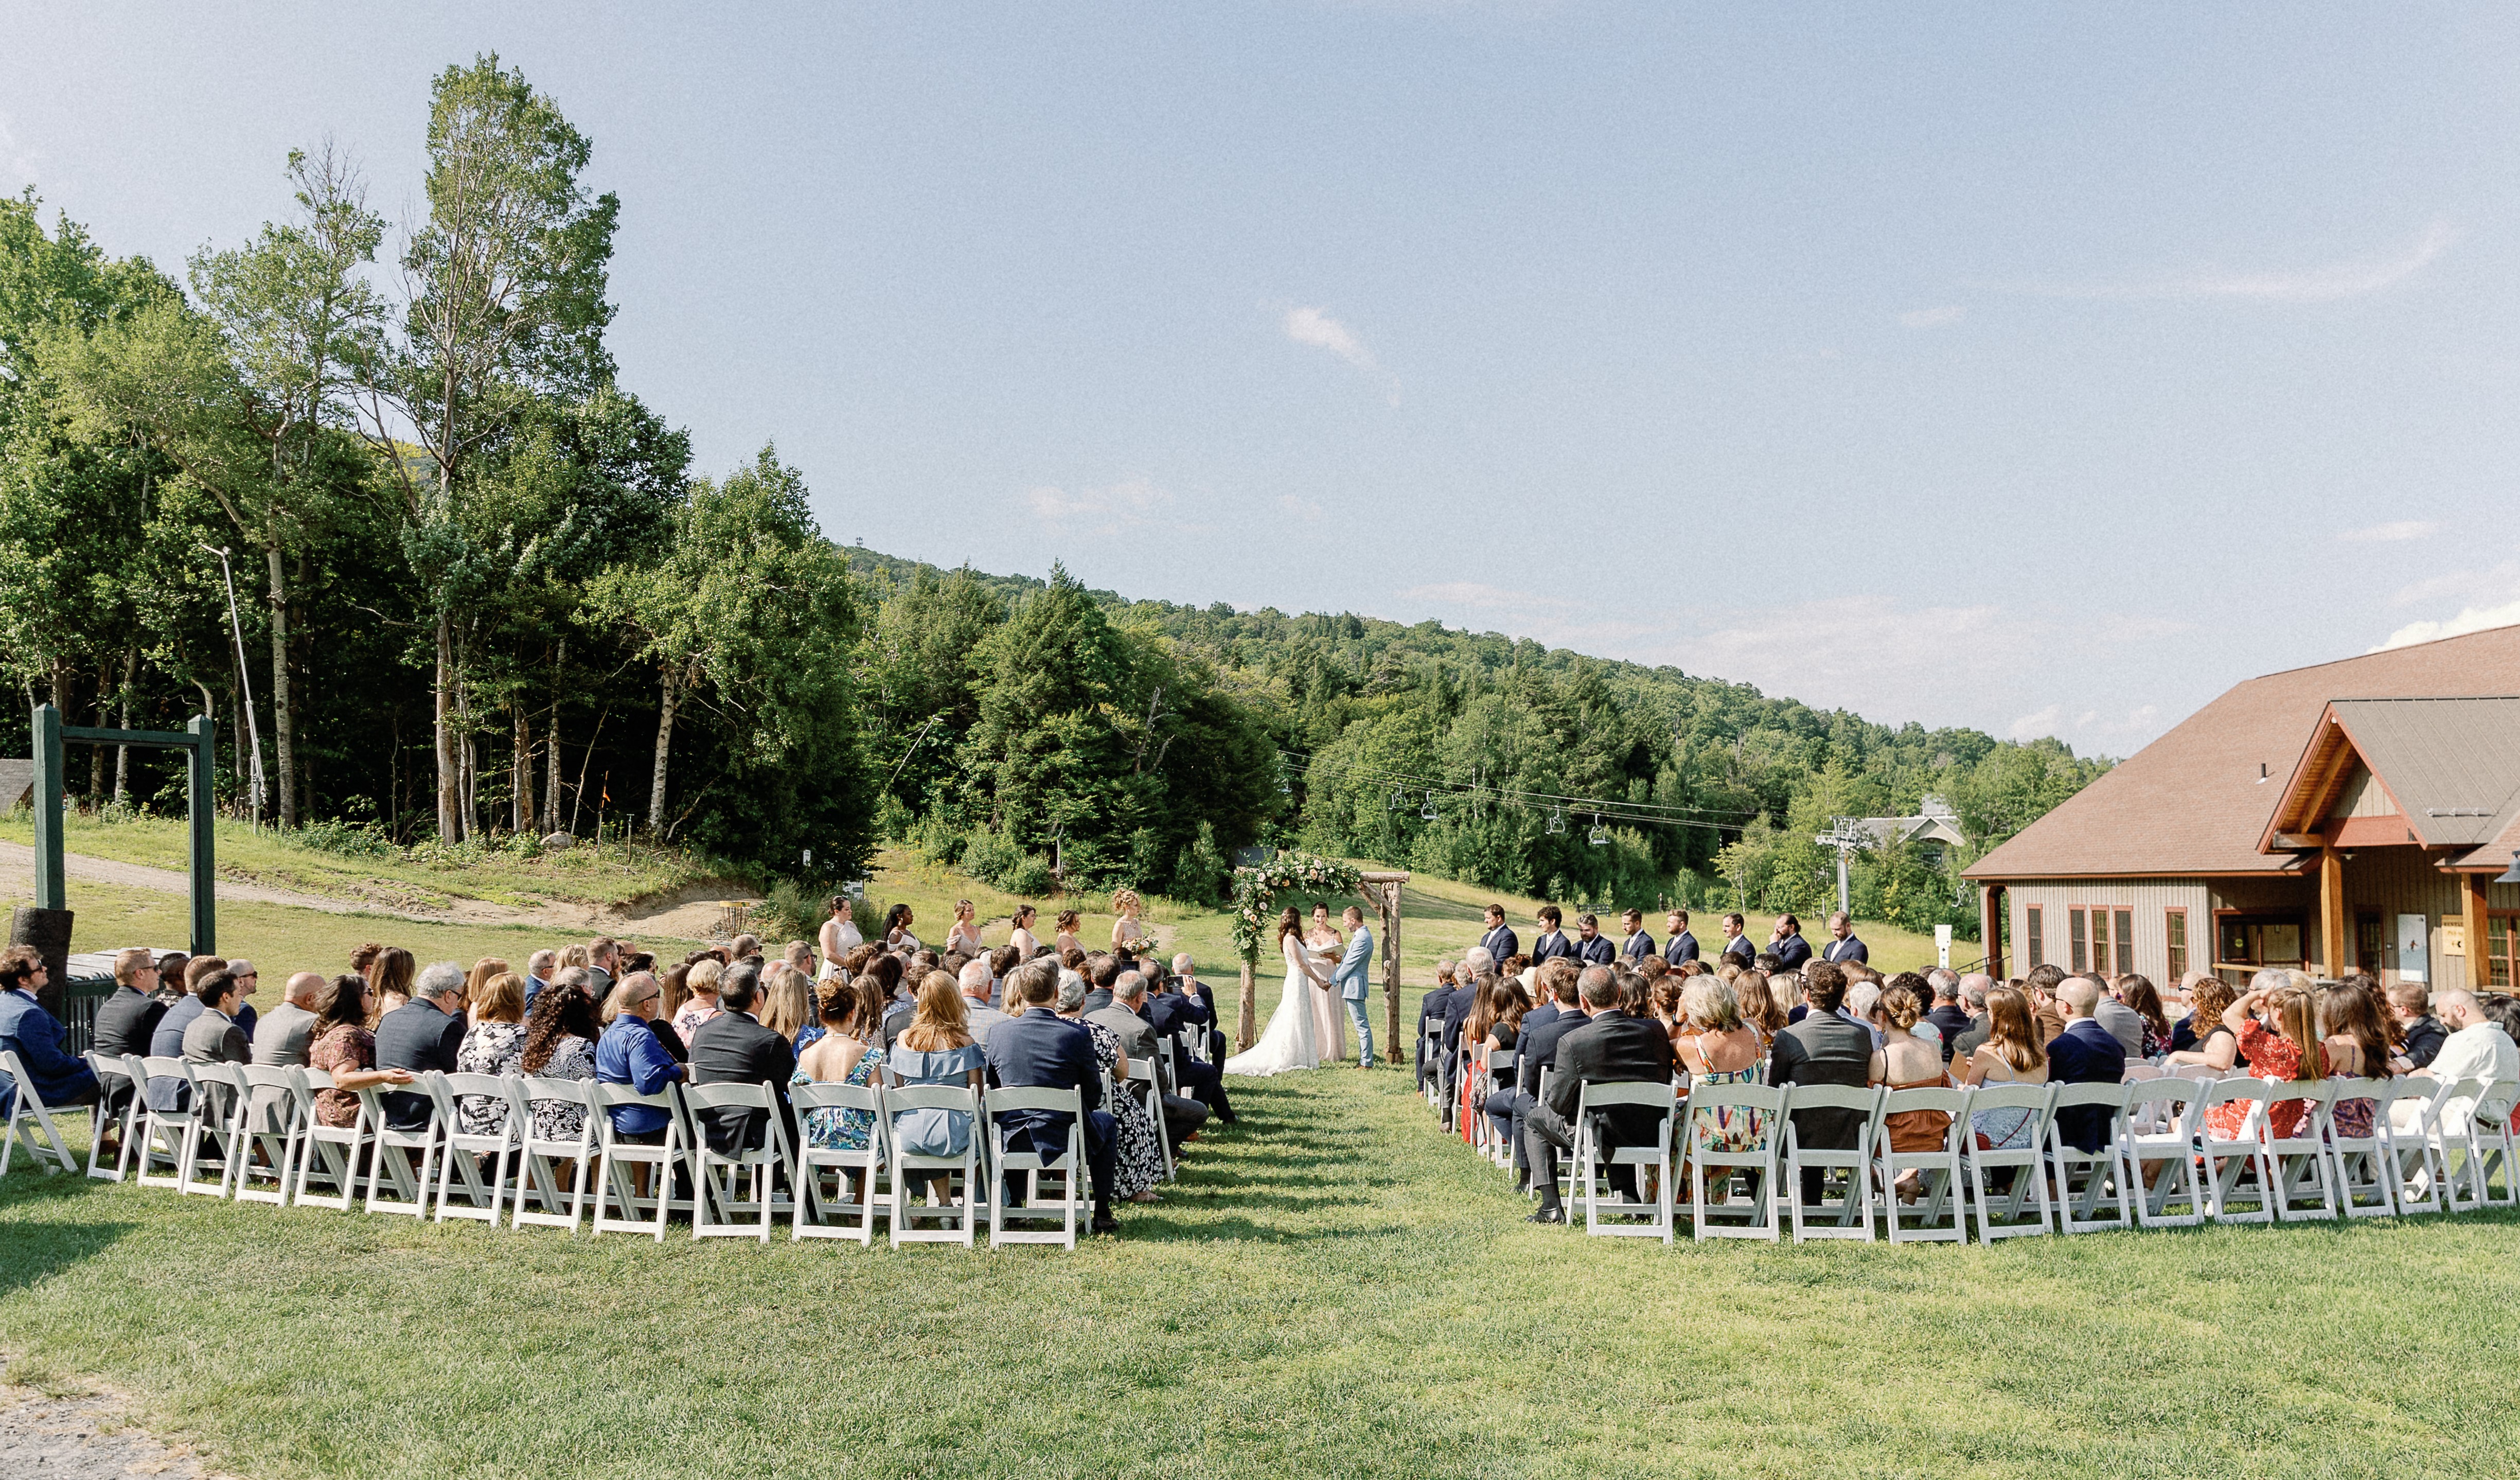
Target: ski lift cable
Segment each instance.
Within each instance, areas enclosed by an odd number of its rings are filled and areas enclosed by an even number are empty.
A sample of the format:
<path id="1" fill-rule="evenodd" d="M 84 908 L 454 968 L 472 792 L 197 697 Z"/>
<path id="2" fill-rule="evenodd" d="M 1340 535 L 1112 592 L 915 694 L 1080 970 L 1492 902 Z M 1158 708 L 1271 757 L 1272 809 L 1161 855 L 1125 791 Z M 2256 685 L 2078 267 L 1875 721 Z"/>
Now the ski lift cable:
<path id="1" fill-rule="evenodd" d="M 1485 783 L 1469 784 L 1373 768 L 1360 763 L 1332 763 L 1329 768 L 1334 775 L 1341 772 L 1366 779 L 1404 783 L 1413 787 L 1435 786 L 1461 793 L 1488 791 L 1503 799 L 1572 803 L 1584 809 L 1598 804 L 1614 805 L 1625 810 L 1747 821 L 1760 814 L 1752 810 L 1700 808 L 1505 787 Z M 1280 750 L 1282 758 L 1303 763 L 1307 769 L 1321 762 L 1301 752 Z"/>

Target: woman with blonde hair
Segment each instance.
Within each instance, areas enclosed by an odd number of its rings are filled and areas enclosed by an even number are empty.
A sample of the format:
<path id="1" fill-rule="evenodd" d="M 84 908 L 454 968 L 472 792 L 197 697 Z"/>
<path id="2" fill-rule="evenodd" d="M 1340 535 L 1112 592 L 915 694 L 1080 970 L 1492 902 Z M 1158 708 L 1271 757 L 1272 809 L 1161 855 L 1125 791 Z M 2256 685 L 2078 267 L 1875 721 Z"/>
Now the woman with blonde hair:
<path id="1" fill-rule="evenodd" d="M 492 978 L 510 970 L 509 962 L 500 959 L 485 957 L 478 960 L 468 974 L 465 997 L 468 1013 L 477 1019 L 477 1012 L 472 1011 L 478 1002 L 483 985 Z"/>
<path id="2" fill-rule="evenodd" d="M 887 1084 L 899 1086 L 981 1086 L 986 1057 L 968 1031 L 964 996 L 954 978 L 941 971 L 929 973 L 918 991 L 914 1020 L 896 1037 L 885 1061 Z M 900 1111 L 892 1117 L 896 1143 L 903 1151 L 929 1156 L 961 1156 L 969 1144 L 972 1117 L 967 1112 L 936 1107 Z M 931 1178 L 931 1204 L 944 1200 L 946 1177 L 940 1173 Z"/>
<path id="3" fill-rule="evenodd" d="M 1678 982 L 1673 1041 L 1678 1063 L 1689 1073 L 1691 1086 L 1760 1083 L 1764 1045 L 1754 1024 L 1743 1016 L 1733 986 L 1716 975 L 1704 974 L 1665 979 Z M 1732 1153 L 1757 1149 L 1767 1130 L 1762 1114 L 1745 1108 L 1708 1106 L 1695 1111 L 1684 1143 L 1683 1153 L 1701 1146 L 1717 1153 Z"/>
<path id="4" fill-rule="evenodd" d="M 2011 1084 L 2043 1085 L 2048 1081 L 2048 1067 L 2045 1048 L 2033 1024 L 2028 1000 L 2019 989 L 2006 985 L 1988 989 L 1989 1037 L 1969 1058 L 1964 1079 L 1968 1086 Z M 2037 1112 L 2024 1106 L 1971 1114 L 1971 1133 L 1979 1149 L 2016 1149 L 2029 1145 Z"/>
<path id="5" fill-rule="evenodd" d="M 472 1022 L 462 1038 L 457 1060 L 458 1072 L 502 1076 L 519 1074 L 524 1042 L 524 985 L 520 976 L 504 970 L 473 987 L 467 996 Z M 463 1135 L 498 1135 L 508 1121 L 508 1104 L 503 1098 L 488 1096 L 460 1096 L 457 1106 Z"/>
<path id="6" fill-rule="evenodd" d="M 592 967 L 592 961 L 589 947 L 583 944 L 573 944 L 562 949 L 560 955 L 557 969 L 565 969 L 572 966 Z"/>
<path id="7" fill-rule="evenodd" d="M 800 1054 L 824 1033 L 817 1019 L 811 982 L 805 973 L 789 964 L 772 969 L 764 995 L 764 1004 L 758 1019 L 763 1026 L 790 1040 L 793 1051 Z"/>
<path id="8" fill-rule="evenodd" d="M 1144 901 L 1135 889 L 1123 888 L 1115 892 L 1111 902 L 1115 917 L 1111 932 L 1112 950 L 1121 969 L 1127 970 L 1136 968 L 1136 955 L 1129 942 L 1150 938 L 1148 930 L 1140 918 Z"/>
<path id="9" fill-rule="evenodd" d="M 725 967 L 712 956 L 692 964 L 683 980 L 690 999 L 674 1015 L 673 1025 L 679 1037 L 688 1045 L 699 1027 L 719 1014 L 718 995 Z"/>
<path id="10" fill-rule="evenodd" d="M 958 899 L 953 906 L 954 920 L 948 931 L 942 950 L 946 954 L 959 953 L 968 957 L 976 957 L 986 952 L 976 920 L 975 905 L 969 899 Z"/>

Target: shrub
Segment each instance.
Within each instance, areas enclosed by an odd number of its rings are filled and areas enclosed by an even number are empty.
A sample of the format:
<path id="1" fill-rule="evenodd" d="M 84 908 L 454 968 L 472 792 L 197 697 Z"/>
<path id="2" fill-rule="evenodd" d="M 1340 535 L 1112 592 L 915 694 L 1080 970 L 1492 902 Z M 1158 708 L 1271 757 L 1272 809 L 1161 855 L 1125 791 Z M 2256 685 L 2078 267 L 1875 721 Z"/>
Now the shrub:
<path id="1" fill-rule="evenodd" d="M 946 822 L 939 813 L 932 812 L 919 825 L 915 839 L 918 850 L 927 861 L 947 867 L 956 867 L 961 863 L 967 844 L 966 836 Z"/>
<path id="2" fill-rule="evenodd" d="M 750 916 L 756 933 L 766 939 L 814 939 L 827 911 L 822 907 L 829 896 L 815 893 L 805 882 L 790 877 L 773 880 L 762 900 L 751 907 Z"/>
<path id="3" fill-rule="evenodd" d="M 1011 836 L 999 830 L 984 828 L 971 833 L 963 848 L 963 871 L 991 885 L 1014 894 L 1039 894 L 1047 892 L 1053 883 L 1049 863 L 1038 855 L 1026 853 Z"/>
<path id="4" fill-rule="evenodd" d="M 382 830 L 372 824 L 329 820 L 311 824 L 301 829 L 295 840 L 300 846 L 332 855 L 354 858 L 381 858 L 396 856 L 400 850 Z"/>

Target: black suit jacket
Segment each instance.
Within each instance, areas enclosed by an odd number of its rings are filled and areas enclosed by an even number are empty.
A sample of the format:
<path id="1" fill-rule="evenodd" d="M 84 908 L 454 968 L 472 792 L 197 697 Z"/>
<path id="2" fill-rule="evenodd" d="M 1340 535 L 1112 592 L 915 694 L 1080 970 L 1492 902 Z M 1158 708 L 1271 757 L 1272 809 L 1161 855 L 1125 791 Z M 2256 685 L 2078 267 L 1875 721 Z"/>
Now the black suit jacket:
<path id="1" fill-rule="evenodd" d="M 1799 933 L 1789 935 L 1774 944 L 1773 949 L 1785 968 L 1797 970 L 1812 958 L 1812 949 L 1807 941 Z"/>
<path id="2" fill-rule="evenodd" d="M 1555 1016 L 1534 1025 L 1531 1013 L 1526 1015 L 1517 1040 L 1517 1087 L 1524 1094 L 1538 1097 L 1540 1073 L 1543 1067 L 1555 1067 L 1557 1051 L 1565 1036 L 1589 1022 L 1586 1014 L 1560 1006 Z"/>
<path id="3" fill-rule="evenodd" d="M 1575 956 L 1574 941 L 1561 930 L 1545 933 L 1535 939 L 1531 953 L 1532 963 L 1535 966 L 1551 959 Z"/>
<path id="4" fill-rule="evenodd" d="M 151 1052 L 151 1036 L 167 1009 L 164 1002 L 126 986 L 119 987 L 98 1008 L 92 1035 L 93 1048 L 109 1055 L 147 1054 Z"/>
<path id="5" fill-rule="evenodd" d="M 1665 944 L 1663 954 L 1667 964 L 1676 966 L 1686 962 L 1699 959 L 1699 944 L 1691 931 L 1685 929 L 1670 938 Z"/>
<path id="6" fill-rule="evenodd" d="M 1937 1005 L 1925 1016 L 1942 1032 L 1944 1055 L 1947 1064 L 1953 1059 L 1960 1037 L 1975 1025 L 1969 1015 L 1958 1003 Z"/>
<path id="7" fill-rule="evenodd" d="M 2116 1083 L 2123 1079 L 2126 1056 L 2122 1045 L 2092 1018 L 2078 1018 L 2047 1046 L 2050 1083 Z M 2107 1106 L 2083 1106 L 2058 1110 L 2055 1123 L 2060 1137 L 2083 1151 L 2096 1151 L 2104 1143 L 2113 1112 Z"/>
<path id="8" fill-rule="evenodd" d="M 1778 1036 L 1772 1049 L 1769 1084 L 1837 1085 L 1860 1089 L 1868 1087 L 1872 1047 L 1870 1031 L 1835 1013 L 1815 1011 Z M 1802 1145 L 1817 1148 L 1852 1148 L 1858 1144 L 1867 1118 L 1861 1111 L 1835 1109 L 1817 1109 L 1794 1113 L 1794 1129 Z"/>
<path id="9" fill-rule="evenodd" d="M 689 1044 L 691 1084 L 772 1084 L 783 1118 L 793 1121 L 787 1087 L 797 1065 L 790 1041 L 742 1013 L 723 1010 L 696 1029 Z M 760 1109 L 718 1108 L 699 1112 L 710 1148 L 726 1155 L 764 1144 L 768 1115 Z"/>
<path id="10" fill-rule="evenodd" d="M 377 1068 L 402 1068 L 417 1074 L 432 1070 L 444 1073 L 458 1072 L 458 1055 L 468 1025 L 465 1015 L 444 1013 L 425 999 L 417 998 L 382 1017 L 375 1034 Z M 426 1095 L 408 1092 L 383 1092 L 379 1099 L 390 1128 L 415 1131 L 428 1123 L 431 1102 Z"/>
<path id="11" fill-rule="evenodd" d="M 1550 1108 L 1570 1123 L 1576 1111 L 1582 1085 L 1589 1083 L 1671 1083 L 1675 1060 L 1670 1039 L 1658 1023 L 1612 1009 L 1597 1013 L 1557 1040 L 1553 1056 L 1555 1071 L 1548 1099 Z M 1609 1145 L 1639 1144 L 1651 1141 L 1659 1115 L 1643 1107 L 1624 1106 L 1602 1112 Z"/>
<path id="12" fill-rule="evenodd" d="M 2440 1021 L 2428 1014 L 2406 1025 L 2405 1055 L 2413 1067 L 2421 1068 L 2431 1065 L 2447 1042 L 2448 1031 Z"/>

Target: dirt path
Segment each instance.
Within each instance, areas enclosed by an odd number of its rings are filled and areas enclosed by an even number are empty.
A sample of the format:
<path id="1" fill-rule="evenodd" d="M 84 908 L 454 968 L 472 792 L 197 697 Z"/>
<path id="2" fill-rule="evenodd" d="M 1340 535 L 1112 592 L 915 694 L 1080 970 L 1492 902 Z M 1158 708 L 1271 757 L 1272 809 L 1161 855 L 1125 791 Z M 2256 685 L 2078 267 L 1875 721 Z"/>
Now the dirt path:
<path id="1" fill-rule="evenodd" d="M 341 915 L 359 914 L 431 923 L 524 924 L 570 930 L 606 930 L 701 940 L 709 936 L 720 914 L 718 900 L 749 895 L 722 884 L 691 887 L 627 911 L 548 902 L 529 909 L 455 898 L 444 911 L 399 909 L 277 888 L 222 877 L 215 884 L 220 902 L 273 904 Z M 68 878 L 181 895 L 189 893 L 189 879 L 182 872 L 70 853 L 64 855 Z M 0 887 L 31 895 L 36 852 L 29 846 L 0 840 Z"/>
<path id="2" fill-rule="evenodd" d="M 224 1473 L 206 1470 L 187 1447 L 168 1445 L 124 1421 L 125 1404 L 115 1395 L 101 1393 L 51 1397 L 32 1387 L 0 1385 L 0 1475 L 37 1480 L 120 1480 L 133 1475 L 154 1475 L 188 1480 L 209 1480 Z"/>

